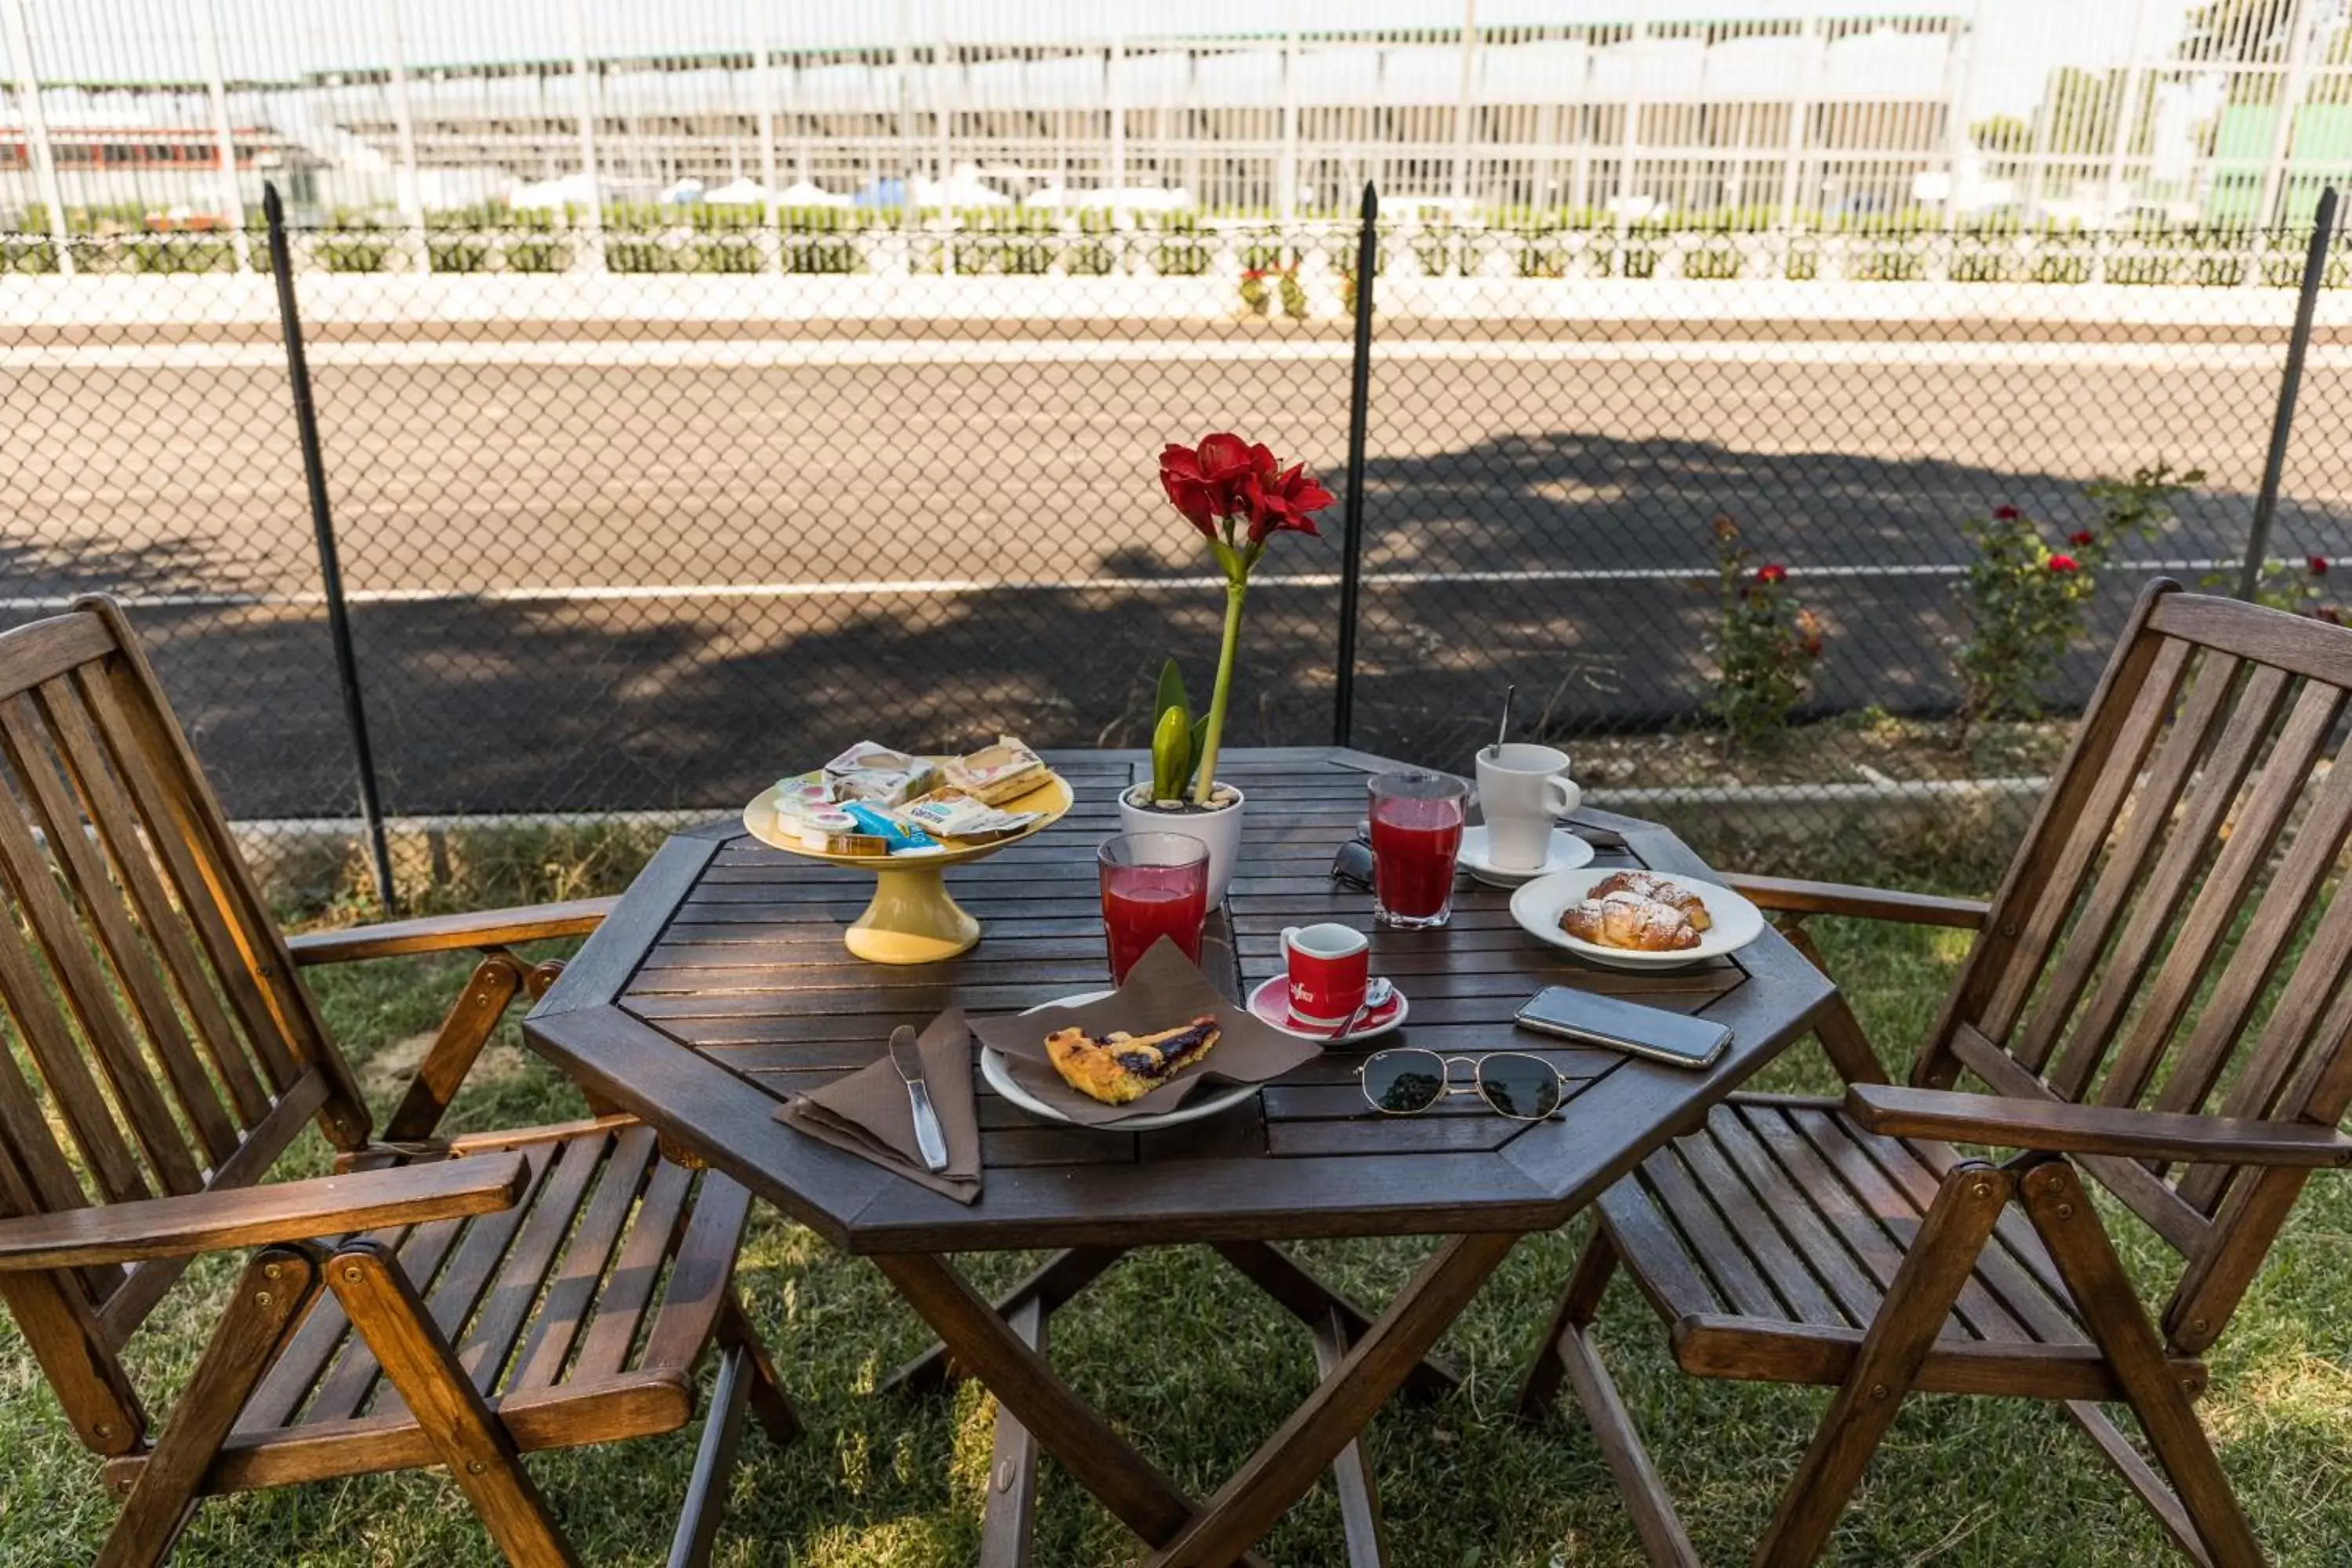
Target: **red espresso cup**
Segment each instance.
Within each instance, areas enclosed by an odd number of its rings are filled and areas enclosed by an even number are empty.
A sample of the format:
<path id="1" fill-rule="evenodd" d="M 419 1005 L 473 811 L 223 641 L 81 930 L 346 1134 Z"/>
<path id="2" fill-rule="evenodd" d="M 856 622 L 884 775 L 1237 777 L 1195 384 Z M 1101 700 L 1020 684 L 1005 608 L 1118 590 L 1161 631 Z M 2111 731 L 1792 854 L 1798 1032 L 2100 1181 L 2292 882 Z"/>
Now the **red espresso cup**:
<path id="1" fill-rule="evenodd" d="M 1281 940 L 1287 972 L 1289 1016 L 1302 1024 L 1336 1027 L 1345 1024 L 1364 1003 L 1369 984 L 1369 940 L 1362 931 L 1343 924 L 1328 922 L 1311 926 L 1285 928 Z"/>

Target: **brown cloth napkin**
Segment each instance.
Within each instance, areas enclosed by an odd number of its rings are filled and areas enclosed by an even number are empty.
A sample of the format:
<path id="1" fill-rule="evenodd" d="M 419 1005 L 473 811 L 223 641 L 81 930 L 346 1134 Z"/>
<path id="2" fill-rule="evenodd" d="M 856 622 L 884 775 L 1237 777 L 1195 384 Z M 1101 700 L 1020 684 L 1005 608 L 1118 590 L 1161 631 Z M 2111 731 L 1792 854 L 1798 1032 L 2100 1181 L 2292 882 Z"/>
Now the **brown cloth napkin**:
<path id="1" fill-rule="evenodd" d="M 950 1008 L 929 1024 L 918 1037 L 927 1089 L 944 1131 L 949 1157 L 947 1170 L 936 1174 L 926 1169 L 919 1153 L 907 1085 L 887 1055 L 878 1062 L 781 1106 L 776 1119 L 812 1138 L 867 1159 L 914 1183 L 969 1205 L 981 1196 L 980 1136 L 974 1101 L 970 1027 L 961 1010 Z"/>
<path id="2" fill-rule="evenodd" d="M 1126 1119 L 1173 1110 L 1204 1082 L 1255 1083 L 1276 1078 L 1320 1053 L 1320 1043 L 1271 1027 L 1233 1003 L 1183 955 L 1173 941 L 1163 936 L 1139 960 L 1118 992 L 1076 1006 L 1051 1006 L 1025 1016 L 1002 1016 L 974 1021 L 973 1032 L 1002 1057 L 1013 1079 L 1036 1098 L 1080 1125 L 1113 1127 Z M 1106 1105 L 1071 1088 L 1053 1066 L 1043 1044 L 1046 1034 L 1076 1025 L 1095 1039 L 1118 1029 L 1140 1035 L 1176 1026 L 1205 1013 L 1216 1016 L 1221 1037 L 1207 1055 L 1146 1095 L 1125 1105 Z"/>

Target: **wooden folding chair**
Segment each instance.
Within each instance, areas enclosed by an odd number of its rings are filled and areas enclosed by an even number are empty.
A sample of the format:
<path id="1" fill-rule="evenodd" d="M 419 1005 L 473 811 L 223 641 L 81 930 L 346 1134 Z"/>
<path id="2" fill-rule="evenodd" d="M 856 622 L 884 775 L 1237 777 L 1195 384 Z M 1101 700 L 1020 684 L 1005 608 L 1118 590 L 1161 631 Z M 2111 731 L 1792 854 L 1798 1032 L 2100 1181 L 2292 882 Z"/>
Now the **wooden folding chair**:
<path id="1" fill-rule="evenodd" d="M 2352 1142 L 2335 1131 L 2352 1090 L 2352 899 L 2333 891 L 2352 826 L 2352 757 L 2343 751 L 2352 631 L 2157 583 L 2143 596 L 2005 881 L 1990 904 L 1748 879 L 1751 894 L 1779 910 L 1979 927 L 1977 941 L 1902 1089 L 1887 1085 L 1850 1013 L 1833 1015 L 1822 1036 L 1850 1089 L 1843 1100 L 1738 1095 L 1612 1190 L 1520 1394 L 1531 1413 L 1571 1382 L 1654 1562 L 1695 1563 L 1692 1547 L 1588 1336 L 1603 1291 L 1621 1263 L 1671 1327 L 1676 1363 L 1695 1375 L 1830 1384 L 1838 1390 L 1753 1559 L 1761 1565 L 1812 1563 L 1908 1392 L 2004 1394 L 2058 1401 L 2194 1561 L 2238 1566 L 2263 1559 L 2190 1404 L 2207 1380 L 2203 1362 L 2257 1271 L 2311 1170 L 2352 1163 Z M 2168 1243 L 2182 1263 L 2167 1305 L 2152 1321 L 2118 1263 L 2084 1177 Z M 2118 1402 L 2137 1415 L 2153 1466 L 2099 1406 Z M 2022 1152 L 2000 1164 L 1962 1156 L 1944 1140 Z M 1964 1073 L 1989 1092 L 1954 1092 Z"/>
<path id="2" fill-rule="evenodd" d="M 739 1185 L 663 1161 L 651 1131 L 622 1117 L 440 1142 L 433 1128 L 509 1003 L 551 982 L 556 965 L 527 966 L 507 944 L 587 931 L 604 913 L 600 900 L 285 938 L 271 922 L 215 801 L 119 607 L 98 599 L 0 635 L 0 995 L 11 1030 L 0 1072 L 0 1296 L 122 1507 L 100 1563 L 160 1563 L 204 1496 L 327 1478 L 444 1464 L 513 1563 L 574 1561 L 520 1455 L 675 1429 L 692 1417 L 696 1362 L 714 1339 L 722 1348 L 717 1390 L 672 1562 L 705 1560 L 747 1402 L 776 1440 L 789 1440 L 796 1422 L 735 1295 L 731 1270 L 749 1202 Z M 379 1142 L 353 1079 L 294 973 L 299 964 L 454 949 L 484 954 Z M 210 1344 L 159 1436 L 125 1371 L 122 1348 L 195 1254 L 253 1248 Z M 259 1185 L 279 1156 L 313 1121 L 339 1152 L 336 1175 Z"/>

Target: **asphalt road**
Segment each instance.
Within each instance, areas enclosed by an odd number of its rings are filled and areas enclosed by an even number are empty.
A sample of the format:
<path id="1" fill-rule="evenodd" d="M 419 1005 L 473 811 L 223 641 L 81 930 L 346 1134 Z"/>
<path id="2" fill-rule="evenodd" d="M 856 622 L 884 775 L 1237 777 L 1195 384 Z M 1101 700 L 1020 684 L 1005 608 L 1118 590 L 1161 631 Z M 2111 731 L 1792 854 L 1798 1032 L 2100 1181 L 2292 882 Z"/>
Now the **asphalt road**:
<path id="1" fill-rule="evenodd" d="M 1161 441 L 1234 426 L 1313 465 L 1341 487 L 1348 364 L 1327 345 L 1176 358 L 1103 343 L 877 362 L 633 363 L 627 352 L 388 354 L 325 344 L 315 376 L 345 572 L 390 805 L 404 813 L 711 805 L 861 732 L 940 745 L 1013 726 L 1043 743 L 1138 739 L 1150 670 L 1174 651 L 1205 681 L 1220 605 L 1191 533 L 1157 497 L 1152 460 Z M 1958 521 L 2007 502 L 2068 530 L 2089 519 L 2080 485 L 2161 458 L 2210 475 L 2179 527 L 2143 558 L 2199 561 L 2241 552 L 2278 377 L 2268 350 L 2084 343 L 2029 354 L 2011 345 L 1590 345 L 1565 340 L 1519 353 L 1398 350 L 1376 362 L 1368 468 L 1362 736 L 1397 752 L 1445 755 L 1504 679 L 1541 693 L 1562 725 L 1644 726 L 1689 713 L 1707 685 L 1708 519 L 1728 511 L 1832 623 L 1818 704 L 1941 708 Z M 266 354 L 210 362 L 59 356 L 0 375 L 0 560 L 9 619 L 87 587 L 138 596 L 176 699 L 241 815 L 340 815 L 351 791 L 285 379 Z M 1336 545 L 1284 539 L 1254 600 L 1239 731 L 1271 741 L 1325 739 L 1333 679 Z M 2325 355 L 2308 378 L 2279 535 L 2283 549 L 2352 550 L 2345 523 L 2347 368 Z M 2137 572 L 2116 574 L 2102 613 L 2111 618 Z"/>

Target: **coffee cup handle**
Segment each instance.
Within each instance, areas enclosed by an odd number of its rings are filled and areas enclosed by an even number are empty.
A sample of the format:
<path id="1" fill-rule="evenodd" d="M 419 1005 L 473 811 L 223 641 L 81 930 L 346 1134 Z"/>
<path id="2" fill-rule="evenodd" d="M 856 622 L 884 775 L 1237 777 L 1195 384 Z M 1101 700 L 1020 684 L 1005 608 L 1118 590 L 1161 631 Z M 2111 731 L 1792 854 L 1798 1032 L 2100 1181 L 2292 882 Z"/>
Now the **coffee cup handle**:
<path id="1" fill-rule="evenodd" d="M 1577 810 L 1582 800 L 1580 786 L 1564 776 L 1555 774 L 1542 780 L 1544 802 L 1548 814 L 1554 817 L 1565 817 Z"/>
<path id="2" fill-rule="evenodd" d="M 1280 936 L 1280 945 L 1283 952 L 1286 954 L 1294 950 L 1295 940 L 1302 928 L 1294 926 L 1283 928 Z"/>

